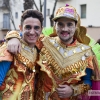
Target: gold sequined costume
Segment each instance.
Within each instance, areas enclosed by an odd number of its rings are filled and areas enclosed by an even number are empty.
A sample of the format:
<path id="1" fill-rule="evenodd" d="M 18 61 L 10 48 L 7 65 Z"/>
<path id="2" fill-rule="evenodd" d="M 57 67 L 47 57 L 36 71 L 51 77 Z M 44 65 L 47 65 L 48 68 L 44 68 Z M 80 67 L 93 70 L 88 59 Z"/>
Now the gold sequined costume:
<path id="1" fill-rule="evenodd" d="M 12 63 L 8 72 L 5 78 L 4 82 L 2 86 L 0 86 L 0 92 L 2 96 L 2 100 L 34 100 L 34 82 L 35 72 L 35 68 L 37 57 L 37 50 L 34 46 L 34 48 L 30 48 L 25 42 L 21 41 L 22 49 L 21 48 L 21 53 L 17 54 L 18 55 L 13 55 L 8 52 L 6 48 L 7 48 L 7 46 L 5 42 L 0 48 L 0 61 L 11 61 Z M 12 32 L 12 35 L 7 35 L 7 38 L 11 37 L 9 36 L 14 36 L 15 34 L 15 38 L 18 34 L 17 32 Z"/>
<path id="2" fill-rule="evenodd" d="M 87 68 L 94 69 L 93 66 L 93 62 L 92 62 L 94 58 L 93 55 L 93 53 L 90 46 L 80 43 L 76 40 L 75 41 L 73 44 L 67 46 L 61 43 L 58 37 L 46 37 L 42 39 L 43 45 L 43 46 L 40 53 L 39 61 L 37 62 L 41 67 L 41 73 L 39 77 L 39 82 L 38 80 L 36 95 L 35 100 L 78 100 L 75 98 L 77 98 L 76 96 L 83 93 L 88 91 L 90 88 L 90 86 L 85 84 L 81 81 L 81 77 L 86 75 L 85 71 L 86 69 Z M 67 84 L 71 86 L 74 90 L 74 92 L 73 96 L 69 98 L 61 99 L 59 98 L 56 92 L 56 88 L 57 88 L 59 84 Z"/>

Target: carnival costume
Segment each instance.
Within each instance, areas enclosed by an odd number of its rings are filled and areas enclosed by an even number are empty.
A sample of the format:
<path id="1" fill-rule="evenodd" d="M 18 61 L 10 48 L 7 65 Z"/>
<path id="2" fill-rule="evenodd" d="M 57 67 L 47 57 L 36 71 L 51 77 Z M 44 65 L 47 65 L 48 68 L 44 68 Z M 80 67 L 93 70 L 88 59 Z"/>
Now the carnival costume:
<path id="1" fill-rule="evenodd" d="M 94 76 L 96 77 L 92 77 L 91 82 L 92 80 L 92 85 L 91 90 L 96 90 L 100 90 L 100 45 L 98 43 L 97 44 L 95 40 L 88 35 L 86 34 L 89 38 L 90 38 L 90 42 L 87 42 L 84 43 L 87 44 L 89 43 L 89 46 L 91 46 L 97 60 L 96 64 L 99 64 L 97 65 L 98 67 L 99 68 L 95 68 L 94 73 L 96 74 Z M 44 36 L 47 32 L 48 34 L 49 33 L 51 35 L 49 36 L 53 37 L 57 36 L 57 33 L 56 35 L 53 28 L 51 28 L 48 30 L 48 28 L 45 28 L 45 31 L 43 31 Z M 98 100 L 100 99 L 100 98 L 99 94 L 92 94 L 92 91 L 90 92 L 91 94 L 87 93 L 89 94 L 87 95 L 91 97 L 87 97 L 89 98 L 87 100 L 95 100 L 93 99 Z M 86 32 L 86 28 L 79 25 L 77 26 L 82 28 L 77 28 L 79 29 L 77 30 L 82 29 L 79 31 L 84 33 L 78 33 L 79 35 L 82 34 L 84 35 Z M 83 40 L 82 39 L 82 38 L 80 39 L 79 38 L 79 42 L 81 40 L 83 41 L 85 40 L 84 37 Z M 83 100 L 86 100 L 85 96 L 84 94 Z M 53 31 L 53 35 L 52 33 L 51 34 L 50 33 L 50 32 L 51 32 Z M 88 40 L 89 41 L 89 40 L 87 37 L 86 40 L 87 41 Z M 79 36 L 81 37 L 82 37 L 83 36 Z M 46 35 L 47 36 L 49 34 Z M 95 93 L 94 91 L 93 93 Z M 80 24 L 80 21 L 79 22 Z M 51 29 L 51 31 L 50 30 Z"/>
<path id="2" fill-rule="evenodd" d="M 65 7 L 63 7 L 59 8 L 57 13 L 56 14 L 55 20 L 60 17 L 66 17 L 74 20 L 78 20 L 77 27 L 77 29 L 74 36 L 74 43 L 73 43 L 69 45 L 64 45 L 59 39 L 56 35 L 55 31 L 54 29 L 54 34 L 49 35 L 52 36 L 56 36 L 54 37 L 46 37 L 42 39 L 42 48 L 40 53 L 39 60 L 37 63 L 41 66 L 41 73 L 39 73 L 38 82 L 36 92 L 35 100 L 89 100 L 88 92 L 89 88 L 90 90 L 92 85 L 91 78 L 92 80 L 92 70 L 94 70 L 94 66 L 96 68 L 98 68 L 98 66 L 96 62 L 96 59 L 91 47 L 89 46 L 88 46 L 90 41 L 89 37 L 86 36 L 86 28 L 81 26 L 80 25 L 79 17 L 76 12 L 74 8 L 68 5 Z M 71 86 L 74 91 L 73 95 L 71 97 L 67 98 L 59 98 L 56 92 L 56 88 L 61 84 L 66 84 L 70 86 Z"/>
<path id="3" fill-rule="evenodd" d="M 80 27 L 80 22 L 79 17 L 76 12 L 76 10 L 72 7 L 68 5 L 65 6 L 67 7 L 63 7 L 59 9 L 58 10 L 56 18 L 59 18 L 59 16 L 70 18 L 77 21 L 77 29 L 74 36 L 74 43 L 69 45 L 64 45 L 59 39 L 56 35 L 57 35 L 54 28 L 54 34 L 49 35 L 52 36 L 56 36 L 54 37 L 40 37 L 39 41 L 37 43 L 38 48 L 41 49 L 41 50 L 38 62 L 37 62 L 40 67 L 39 75 L 35 78 L 38 78 L 37 83 L 35 89 L 35 99 L 33 100 L 80 100 L 89 100 L 89 98 L 87 94 L 88 90 L 91 89 L 92 83 L 91 81 L 92 77 L 92 69 L 94 72 L 94 69 L 98 69 L 98 65 L 96 61 L 96 59 L 91 47 L 87 45 L 89 45 L 90 40 L 86 35 L 86 28 L 81 26 Z M 70 86 L 71 86 L 74 91 L 74 92 L 70 98 L 65 98 L 63 99 L 59 98 L 56 92 L 56 88 L 57 88 L 59 84 L 66 84 Z M 18 88 L 17 95 L 19 98 L 23 96 L 20 93 L 19 95 L 19 91 L 23 90 L 23 88 Z M 14 57 L 15 60 L 13 61 L 17 61 L 18 60 L 18 64 L 19 64 L 20 60 L 16 59 L 18 55 Z M 20 71 L 18 66 L 17 65 L 13 68 L 19 69 L 16 71 Z M 22 61 L 20 64 L 23 65 L 27 65 L 21 60 Z M 14 34 L 14 33 L 9 37 L 19 37 L 17 36 L 13 36 Z M 26 67 L 20 67 L 22 72 L 22 68 L 25 68 L 26 70 Z M 31 81 L 30 82 L 34 81 L 34 76 Z M 14 79 L 18 79 L 18 77 L 14 77 Z M 26 92 L 28 97 L 29 96 L 28 93 L 30 92 Z M 32 52 L 30 56 L 31 58 L 32 56 Z M 23 56 L 25 57 L 29 56 L 27 55 Z M 33 64 L 31 68 L 33 69 Z M 7 75 L 11 75 L 9 74 L 7 73 Z M 22 79 L 26 79 L 26 77 Z M 3 82 L 7 82 L 9 81 L 5 81 Z M 20 99 L 18 100 L 22 100 L 24 99 Z M 12 68 L 11 66 L 10 70 Z M 7 79 L 7 78 L 8 77 L 4 78 Z M 20 87 L 20 86 L 21 85 L 17 86 Z M 26 85 L 22 86 L 25 88 L 24 86 Z M 23 45 L 22 48 L 23 50 Z M 23 83 L 24 85 L 24 80 Z M 8 84 L 7 87 L 9 86 Z M 33 91 L 34 93 L 34 88 Z M 28 99 L 31 100 L 33 99 Z"/>
<path id="4" fill-rule="evenodd" d="M 3 76 L 3 78 L 5 77 L 4 81 L 0 87 L 0 96 L 2 96 L 2 100 L 34 100 L 34 82 L 35 72 L 35 68 L 37 57 L 37 49 L 34 47 L 33 49 L 28 46 L 24 41 L 20 39 L 22 47 L 21 51 L 22 52 L 15 55 L 10 54 L 7 50 L 7 45 L 5 41 L 4 43 L 0 48 L 0 63 L 2 71 L 1 73 L 1 69 L 0 71 L 0 76 Z M 10 38 L 15 37 L 20 38 L 20 37 L 19 33 L 15 31 L 12 31 L 8 33 L 6 37 L 6 40 Z M 10 67 L 10 68 L 8 67 L 7 73 L 6 74 L 4 73 L 3 72 L 5 70 L 6 66 L 11 66 Z M 5 61 L 8 62 L 8 65 L 5 62 Z M 1 66 L 1 63 L 5 63 L 3 64 Z M 5 76 L 6 75 L 6 78 Z"/>

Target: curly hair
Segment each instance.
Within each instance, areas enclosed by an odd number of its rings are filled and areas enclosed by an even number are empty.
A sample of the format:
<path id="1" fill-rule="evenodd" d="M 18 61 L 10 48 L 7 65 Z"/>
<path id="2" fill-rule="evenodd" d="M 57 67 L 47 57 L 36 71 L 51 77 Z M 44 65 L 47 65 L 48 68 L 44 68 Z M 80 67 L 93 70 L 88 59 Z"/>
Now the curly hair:
<path id="1" fill-rule="evenodd" d="M 40 21 L 41 25 L 42 28 L 43 21 L 44 17 L 43 19 L 43 14 L 37 10 L 31 9 L 27 9 L 29 10 L 25 10 L 22 15 L 21 18 L 21 24 L 22 26 L 25 19 L 30 17 L 35 18 L 36 18 Z"/>

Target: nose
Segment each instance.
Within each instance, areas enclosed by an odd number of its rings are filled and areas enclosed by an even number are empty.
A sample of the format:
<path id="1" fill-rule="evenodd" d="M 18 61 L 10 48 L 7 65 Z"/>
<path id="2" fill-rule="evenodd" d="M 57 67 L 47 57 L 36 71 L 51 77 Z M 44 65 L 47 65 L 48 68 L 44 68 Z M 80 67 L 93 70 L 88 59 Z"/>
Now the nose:
<path id="1" fill-rule="evenodd" d="M 32 29 L 31 27 L 30 34 L 35 34 L 35 31 L 33 27 Z"/>
<path id="2" fill-rule="evenodd" d="M 61 29 L 64 31 L 69 31 L 69 27 L 66 25 Z"/>

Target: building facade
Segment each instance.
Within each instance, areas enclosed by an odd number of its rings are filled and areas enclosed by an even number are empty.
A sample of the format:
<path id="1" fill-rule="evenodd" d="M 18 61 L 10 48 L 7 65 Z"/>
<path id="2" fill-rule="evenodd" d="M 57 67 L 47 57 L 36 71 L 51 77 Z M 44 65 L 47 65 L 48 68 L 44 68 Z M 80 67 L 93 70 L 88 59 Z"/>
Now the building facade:
<path id="1" fill-rule="evenodd" d="M 4 38 L 7 32 L 11 30 L 18 30 L 19 28 L 20 21 L 20 17 L 22 13 L 23 9 L 23 0 L 0 0 L 0 40 Z"/>

